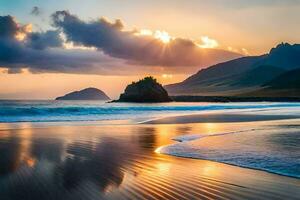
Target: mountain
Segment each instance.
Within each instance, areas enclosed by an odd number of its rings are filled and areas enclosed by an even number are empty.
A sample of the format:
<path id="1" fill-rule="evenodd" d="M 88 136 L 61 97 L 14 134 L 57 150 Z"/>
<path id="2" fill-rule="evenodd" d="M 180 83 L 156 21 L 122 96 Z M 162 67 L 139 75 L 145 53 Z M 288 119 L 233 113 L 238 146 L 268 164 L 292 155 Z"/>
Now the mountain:
<path id="1" fill-rule="evenodd" d="M 110 98 L 102 91 L 96 88 L 88 88 L 78 91 L 76 91 L 72 92 L 60 97 L 57 97 L 56 100 L 110 100 Z"/>
<path id="2" fill-rule="evenodd" d="M 263 65 L 239 74 L 232 76 L 227 79 L 225 83 L 232 86 L 239 86 L 243 87 L 248 86 L 260 86 L 265 83 L 272 80 L 283 73 L 287 71 L 283 69 L 278 67 L 267 65 Z"/>
<path id="3" fill-rule="evenodd" d="M 262 86 L 265 86 L 274 89 L 300 89 L 300 68 L 298 69 L 292 70 L 282 74 L 276 78 L 269 82 L 268 82 Z"/>
<path id="4" fill-rule="evenodd" d="M 287 43 L 282 43 L 271 49 L 269 53 L 261 56 L 252 56 L 240 58 L 212 66 L 202 70 L 188 78 L 182 82 L 165 86 L 166 90 L 172 95 L 190 95 L 213 96 L 234 96 L 246 94 L 263 89 L 265 84 L 271 81 L 282 74 L 286 73 L 288 71 L 300 68 L 300 45 L 298 44 L 291 45 Z"/>
<path id="5" fill-rule="evenodd" d="M 222 83 L 224 81 L 231 80 L 232 76 L 238 75 L 251 69 L 253 65 L 254 65 L 258 62 L 263 59 L 263 56 L 255 56 L 253 57 L 246 57 L 240 58 L 230 61 L 218 64 L 205 69 L 200 70 L 199 72 L 193 75 L 180 83 L 168 85 L 165 86 L 166 90 L 172 95 L 218 95 L 224 91 L 232 90 L 234 88 Z"/>
<path id="6" fill-rule="evenodd" d="M 242 94 L 242 96 L 247 96 L 264 97 L 268 96 L 269 97 L 300 97 L 300 67 L 299 69 L 291 70 L 284 73 L 272 80 L 262 85 L 263 87 L 262 89 L 248 93 Z"/>
<path id="7" fill-rule="evenodd" d="M 295 69 L 300 67 L 300 44 L 297 44 L 291 45 L 287 43 L 282 43 L 276 46 L 276 48 L 272 48 L 270 52 L 267 57 L 263 60 L 261 62 L 263 63 L 258 63 L 259 65 L 263 64 L 265 65 L 269 65 L 281 67 L 287 70 L 290 70 Z"/>
<path id="8" fill-rule="evenodd" d="M 123 94 L 121 94 L 119 99 L 118 102 L 167 102 L 171 101 L 171 99 L 168 95 L 167 91 L 164 89 L 162 85 L 157 82 L 153 77 L 145 77 L 144 79 L 137 81 L 139 82 L 134 82 L 126 87 L 126 88 Z"/>

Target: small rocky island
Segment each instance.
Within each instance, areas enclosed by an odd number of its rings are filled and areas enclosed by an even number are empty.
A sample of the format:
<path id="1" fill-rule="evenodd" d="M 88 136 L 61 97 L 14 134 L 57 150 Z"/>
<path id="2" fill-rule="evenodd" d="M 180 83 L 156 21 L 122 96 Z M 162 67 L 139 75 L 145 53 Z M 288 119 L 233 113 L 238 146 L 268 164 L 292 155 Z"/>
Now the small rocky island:
<path id="1" fill-rule="evenodd" d="M 76 91 L 72 92 L 60 97 L 57 97 L 56 100 L 110 100 L 110 98 L 102 91 L 96 88 L 88 88 L 78 91 Z"/>
<path id="2" fill-rule="evenodd" d="M 139 82 L 134 82 L 126 87 L 125 91 L 120 96 L 119 100 L 116 101 L 118 102 L 140 102 L 138 103 L 147 102 L 168 102 L 172 101 L 167 92 L 160 83 L 157 82 L 157 80 L 150 76 L 138 81 Z"/>

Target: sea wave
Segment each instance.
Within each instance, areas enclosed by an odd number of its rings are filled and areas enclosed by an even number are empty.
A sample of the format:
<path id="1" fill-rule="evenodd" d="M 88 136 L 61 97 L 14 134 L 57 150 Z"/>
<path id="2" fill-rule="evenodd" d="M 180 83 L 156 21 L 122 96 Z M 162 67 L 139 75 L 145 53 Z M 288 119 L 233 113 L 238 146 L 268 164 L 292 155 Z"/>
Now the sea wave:
<path id="1" fill-rule="evenodd" d="M 202 111 L 234 110 L 232 109 L 252 111 L 256 109 L 265 110 L 272 109 L 285 108 L 300 107 L 300 103 L 172 103 L 150 104 L 114 103 L 93 102 L 87 101 L 76 102 L 72 101 L 68 102 L 54 101 L 0 101 L 0 122 L 16 122 L 27 121 L 31 122 L 40 121 L 79 121 L 86 120 L 84 121 L 103 120 L 120 120 L 125 119 L 134 120 L 139 118 L 145 120 L 163 116 L 198 113 Z"/>
<path id="2" fill-rule="evenodd" d="M 239 133 L 253 131 L 258 130 L 260 129 L 248 129 L 246 130 L 234 131 L 230 132 L 220 133 L 211 133 L 206 135 L 200 134 L 195 134 L 183 135 L 172 138 L 172 140 L 180 142 L 184 142 L 191 141 L 207 137 L 218 136 L 220 136 L 230 134 L 234 134 Z"/>
<path id="3" fill-rule="evenodd" d="M 179 136 L 172 139 L 179 142 L 173 144 L 160 147 L 155 152 L 180 157 L 209 160 L 242 167 L 261 170 L 282 175 L 300 178 L 300 150 L 299 146 L 300 142 L 300 136 L 299 127 L 293 127 L 282 129 L 278 127 L 259 129 L 253 129 L 221 133 L 214 133 L 207 135 L 196 134 Z"/>

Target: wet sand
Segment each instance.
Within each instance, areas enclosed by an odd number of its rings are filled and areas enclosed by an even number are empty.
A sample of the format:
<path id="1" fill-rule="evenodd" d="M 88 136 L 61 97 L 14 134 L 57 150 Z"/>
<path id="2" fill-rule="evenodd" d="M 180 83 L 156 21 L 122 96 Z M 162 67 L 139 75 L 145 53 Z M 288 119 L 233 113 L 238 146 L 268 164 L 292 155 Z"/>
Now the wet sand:
<path id="1" fill-rule="evenodd" d="M 251 126 L 266 125 L 265 121 L 252 123 L 211 123 L 154 125 L 150 124 L 134 125 L 105 125 L 97 126 L 93 125 L 87 126 L 73 125 L 42 127 L 36 127 L 26 123 L 12 128 L 10 124 L 1 125 L 0 138 L 0 195 L 1 199 L 123 199 L 297 199 L 300 195 L 300 180 L 270 173 L 233 166 L 205 160 L 188 159 L 164 155 L 154 152 L 160 147 L 175 142 L 170 139 L 180 135 L 197 133 L 208 134 L 215 132 L 226 132 Z"/>

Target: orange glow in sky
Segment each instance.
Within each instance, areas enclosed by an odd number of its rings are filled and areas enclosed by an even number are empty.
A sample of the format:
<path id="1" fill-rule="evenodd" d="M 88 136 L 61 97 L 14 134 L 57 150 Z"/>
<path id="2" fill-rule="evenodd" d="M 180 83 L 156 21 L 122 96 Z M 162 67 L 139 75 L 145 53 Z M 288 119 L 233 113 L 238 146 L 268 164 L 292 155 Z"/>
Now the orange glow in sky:
<path id="1" fill-rule="evenodd" d="M 155 31 L 154 36 L 156 38 L 160 40 L 164 43 L 165 43 L 165 44 L 170 42 L 172 38 L 171 37 L 166 31 Z"/>
<path id="2" fill-rule="evenodd" d="M 135 33 L 135 35 L 140 36 L 150 36 L 155 38 L 166 44 L 170 42 L 172 38 L 169 34 L 169 33 L 165 31 L 155 30 L 157 31 L 152 31 L 148 29 L 141 29 L 139 32 Z"/>
<path id="3" fill-rule="evenodd" d="M 192 0 L 188 1 L 171 0 L 161 1 L 148 1 L 140 0 L 120 1 L 86 0 L 82 7 L 82 0 L 64 0 L 54 4 L 49 1 L 39 1 L 38 6 L 36 0 L 20 1 L 0 1 L 0 10 L 1 16 L 11 16 L 17 24 L 15 32 L 11 36 L 17 42 L 23 44 L 22 49 L 16 52 L 17 58 L 12 59 L 15 63 L 9 63 L 11 60 L 5 58 L 0 61 L 0 99 L 51 99 L 69 92 L 89 87 L 96 87 L 104 91 L 112 98 L 117 98 L 127 84 L 150 74 L 159 80 L 163 85 L 180 82 L 197 71 L 217 62 L 220 62 L 220 58 L 213 60 L 208 52 L 221 49 L 237 56 L 262 55 L 267 53 L 280 42 L 299 43 L 300 39 L 299 17 L 300 1 L 237 1 L 233 0 L 219 1 Z M 70 36 L 53 25 L 51 17 L 56 11 L 68 10 L 72 15 L 71 19 L 79 19 L 80 24 L 84 23 L 89 27 L 93 27 L 101 22 L 103 27 L 112 29 L 100 32 L 117 33 L 102 37 L 96 32 L 92 34 L 88 31 L 75 31 L 76 33 L 81 32 L 87 35 L 87 45 L 82 41 L 72 41 Z M 39 45 L 39 43 L 52 43 L 50 39 L 38 38 L 36 48 L 29 53 L 39 53 L 32 56 L 26 51 L 22 57 L 18 54 L 30 45 L 30 32 L 46 33 L 48 31 L 59 31 L 63 42 L 59 45 L 51 45 L 47 48 Z M 176 39 L 189 40 L 179 47 L 185 47 L 193 42 L 192 54 L 184 49 L 175 54 L 172 50 L 179 46 Z M 38 16 L 30 15 L 30 10 L 37 5 L 41 11 Z M 100 41 L 95 46 L 88 43 L 97 37 Z M 29 68 L 37 74 L 33 74 L 18 68 Z M 177 61 L 184 57 L 183 53 L 187 54 L 183 64 Z M 122 35 L 127 35 L 114 40 L 109 37 Z M 48 57 L 56 54 L 60 56 L 57 60 Z M 108 19 L 105 23 L 99 19 L 103 16 Z M 192 62 L 188 65 L 185 64 L 193 59 L 200 62 Z M 132 46 L 137 47 L 132 51 L 127 50 Z M 106 52 L 101 48 L 107 43 Z M 165 62 L 174 57 L 174 62 Z M 204 52 L 202 56 L 198 56 L 197 52 Z M 127 45 L 121 51 L 122 44 Z M 152 62 L 160 59 L 162 56 L 161 62 Z M 108 40 L 117 41 L 110 44 Z M 55 66 L 49 65 L 52 60 Z M 139 40 L 136 43 L 129 40 Z M 145 53 L 139 47 L 144 47 Z M 48 55 L 40 59 L 43 54 Z M 202 63 L 202 59 L 208 61 Z M 75 67 L 69 67 L 72 63 Z M 111 51 L 114 46 L 115 52 Z M 68 52 L 69 57 L 65 58 Z M 105 41 L 100 40 L 105 37 Z M 47 54 L 48 50 L 52 54 Z M 45 62 L 35 62 L 41 60 Z"/>
<path id="4" fill-rule="evenodd" d="M 52 73 L 38 74 L 32 74 L 27 72 L 19 74 L 7 74 L 0 71 L 0 82 L 3 84 L 0 84 L 0 99 L 54 99 L 55 97 L 60 96 L 72 91 L 79 90 L 89 87 L 94 87 L 98 88 L 102 90 L 110 97 L 114 99 L 119 97 L 120 93 L 123 92 L 127 84 L 140 79 L 149 74 L 142 75 L 130 76 L 112 76 L 90 75 L 68 74 L 56 74 Z M 184 80 L 188 75 L 181 74 L 175 75 L 165 74 L 155 76 L 161 84 L 169 84 L 178 82 Z"/>
<path id="5" fill-rule="evenodd" d="M 201 39 L 202 44 L 198 44 L 199 47 L 204 48 L 215 48 L 219 46 L 219 44 L 216 40 L 212 39 L 207 36 L 202 36 Z"/>

